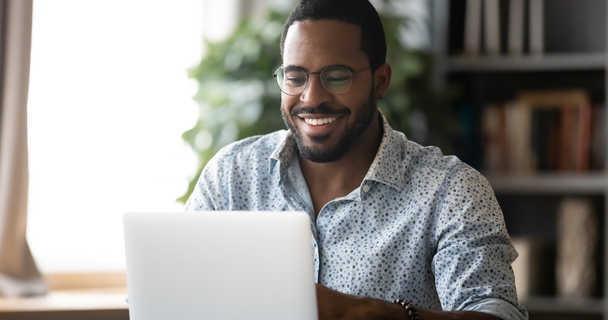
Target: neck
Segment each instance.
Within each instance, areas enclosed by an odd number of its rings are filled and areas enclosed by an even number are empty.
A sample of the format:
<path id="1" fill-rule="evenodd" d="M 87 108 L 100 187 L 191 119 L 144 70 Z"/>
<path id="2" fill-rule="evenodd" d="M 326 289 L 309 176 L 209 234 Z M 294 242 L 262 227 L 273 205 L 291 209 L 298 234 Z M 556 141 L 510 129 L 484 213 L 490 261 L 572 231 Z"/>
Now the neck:
<path id="1" fill-rule="evenodd" d="M 352 148 L 348 150 L 346 154 L 337 161 L 326 163 L 318 163 L 299 157 L 300 165 L 315 207 L 316 214 L 328 202 L 336 198 L 345 196 L 360 186 L 372 163 L 376 155 L 382 138 L 383 130 L 381 116 L 378 121 L 372 121 L 369 127 Z"/>

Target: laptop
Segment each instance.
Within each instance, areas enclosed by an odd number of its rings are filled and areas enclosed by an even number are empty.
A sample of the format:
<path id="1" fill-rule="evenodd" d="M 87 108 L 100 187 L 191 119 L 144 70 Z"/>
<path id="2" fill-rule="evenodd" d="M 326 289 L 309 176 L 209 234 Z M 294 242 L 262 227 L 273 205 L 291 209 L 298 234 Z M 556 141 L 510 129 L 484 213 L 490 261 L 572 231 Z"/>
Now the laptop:
<path id="1" fill-rule="evenodd" d="M 242 211 L 214 212 L 129 212 L 124 214 L 123 219 L 129 315 L 131 320 L 201 319 L 302 320 L 317 320 L 316 292 L 314 283 L 310 223 L 308 215 L 303 212 L 246 212 Z"/>

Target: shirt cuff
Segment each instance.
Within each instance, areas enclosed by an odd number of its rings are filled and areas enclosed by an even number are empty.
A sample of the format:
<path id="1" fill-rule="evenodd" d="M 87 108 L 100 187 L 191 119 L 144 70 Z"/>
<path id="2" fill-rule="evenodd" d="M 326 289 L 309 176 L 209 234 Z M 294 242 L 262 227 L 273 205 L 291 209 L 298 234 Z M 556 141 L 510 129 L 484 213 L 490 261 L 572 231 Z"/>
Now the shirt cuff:
<path id="1" fill-rule="evenodd" d="M 488 298 L 479 301 L 475 303 L 467 305 L 463 310 L 470 311 L 475 311 L 488 313 L 494 315 L 499 318 L 505 320 L 528 320 L 528 315 L 525 309 L 520 310 L 509 302 L 500 299 L 492 298 Z"/>

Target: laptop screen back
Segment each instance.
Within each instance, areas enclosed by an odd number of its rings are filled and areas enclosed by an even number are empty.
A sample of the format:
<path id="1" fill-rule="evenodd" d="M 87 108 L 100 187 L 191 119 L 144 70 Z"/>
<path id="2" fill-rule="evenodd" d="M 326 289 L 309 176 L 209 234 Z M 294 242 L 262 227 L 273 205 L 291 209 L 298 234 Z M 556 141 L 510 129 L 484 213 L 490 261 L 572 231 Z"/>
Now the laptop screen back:
<path id="1" fill-rule="evenodd" d="M 310 222 L 308 215 L 302 212 L 235 212 L 222 212 L 125 213 L 123 218 L 124 228 L 129 311 L 131 320 L 202 319 L 277 319 L 308 320 L 317 319 L 317 313 L 311 245 Z"/>

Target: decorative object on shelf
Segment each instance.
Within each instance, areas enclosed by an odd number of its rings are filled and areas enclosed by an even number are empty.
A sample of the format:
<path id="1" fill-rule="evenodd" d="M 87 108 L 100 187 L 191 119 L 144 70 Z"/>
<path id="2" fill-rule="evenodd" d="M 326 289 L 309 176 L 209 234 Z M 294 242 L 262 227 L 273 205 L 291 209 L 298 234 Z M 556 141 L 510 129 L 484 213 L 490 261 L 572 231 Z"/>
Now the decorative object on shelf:
<path id="1" fill-rule="evenodd" d="M 578 299 L 583 298 L 590 298 L 594 292 L 598 277 L 596 267 L 596 254 L 599 242 L 599 222 L 592 203 L 589 199 L 581 198 L 566 198 L 561 201 L 558 209 L 557 226 L 556 285 L 557 295 L 561 297 Z"/>

